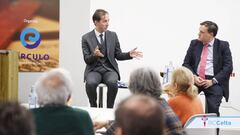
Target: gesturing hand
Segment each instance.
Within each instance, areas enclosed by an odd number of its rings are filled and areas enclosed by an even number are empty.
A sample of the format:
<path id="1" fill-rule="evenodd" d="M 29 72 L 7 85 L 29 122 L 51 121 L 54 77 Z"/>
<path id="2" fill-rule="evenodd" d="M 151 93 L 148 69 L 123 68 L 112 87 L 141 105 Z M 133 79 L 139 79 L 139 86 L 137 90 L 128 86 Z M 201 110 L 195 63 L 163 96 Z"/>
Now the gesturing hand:
<path id="1" fill-rule="evenodd" d="M 94 130 L 96 131 L 97 130 L 107 126 L 108 125 L 108 121 L 93 121 Z"/>
<path id="2" fill-rule="evenodd" d="M 139 51 L 137 51 L 137 47 L 135 48 L 129 52 L 129 55 L 133 58 L 142 58 L 143 57 L 143 53 Z"/>
<path id="3" fill-rule="evenodd" d="M 94 55 L 100 57 L 104 57 L 104 56 L 99 49 L 99 47 L 97 46 L 94 51 Z"/>

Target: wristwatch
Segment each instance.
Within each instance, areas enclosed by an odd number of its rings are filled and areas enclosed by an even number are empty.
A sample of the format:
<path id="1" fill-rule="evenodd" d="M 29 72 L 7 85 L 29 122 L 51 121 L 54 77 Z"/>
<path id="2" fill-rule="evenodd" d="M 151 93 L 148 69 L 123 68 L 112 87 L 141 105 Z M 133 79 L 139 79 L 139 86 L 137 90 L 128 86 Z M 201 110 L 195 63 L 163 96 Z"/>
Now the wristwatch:
<path id="1" fill-rule="evenodd" d="M 214 77 L 212 80 L 213 85 L 217 84 L 218 83 L 216 79 Z"/>

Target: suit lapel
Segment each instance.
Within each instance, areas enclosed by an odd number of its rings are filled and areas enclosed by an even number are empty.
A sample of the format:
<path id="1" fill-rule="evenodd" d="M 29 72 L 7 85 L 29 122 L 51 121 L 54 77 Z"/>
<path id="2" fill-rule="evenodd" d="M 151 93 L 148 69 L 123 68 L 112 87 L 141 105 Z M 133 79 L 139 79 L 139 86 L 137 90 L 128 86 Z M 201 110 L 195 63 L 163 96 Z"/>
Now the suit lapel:
<path id="1" fill-rule="evenodd" d="M 218 55 L 218 50 L 219 46 L 218 43 L 218 39 L 215 38 L 215 40 L 213 46 L 213 69 L 218 69 L 216 67 L 218 63 L 217 64 L 217 60 L 218 58 L 217 59 Z M 214 74 L 215 76 L 215 73 Z"/>
<path id="2" fill-rule="evenodd" d="M 111 32 L 107 31 L 105 33 L 105 42 L 106 40 L 105 44 L 106 42 L 107 51 L 107 55 L 109 55 L 110 49 L 111 45 L 110 47 L 111 43 L 111 42 L 110 38 L 111 40 L 110 33 Z"/>
<path id="3" fill-rule="evenodd" d="M 203 46 L 202 42 L 198 42 L 196 50 L 196 53 L 197 63 L 196 63 L 198 67 L 198 65 L 201 59 L 201 57 Z"/>
<path id="4" fill-rule="evenodd" d="M 93 48 L 93 51 L 97 46 L 98 44 L 96 36 L 94 30 L 93 30 L 90 35 L 91 41 L 92 43 L 91 44 Z"/>

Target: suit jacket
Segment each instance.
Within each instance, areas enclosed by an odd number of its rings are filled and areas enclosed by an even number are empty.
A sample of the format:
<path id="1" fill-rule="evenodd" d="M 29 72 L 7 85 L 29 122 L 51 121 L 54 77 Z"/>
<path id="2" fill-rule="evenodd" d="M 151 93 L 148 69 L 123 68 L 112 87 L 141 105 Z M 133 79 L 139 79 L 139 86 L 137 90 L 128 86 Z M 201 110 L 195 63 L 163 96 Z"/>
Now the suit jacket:
<path id="1" fill-rule="evenodd" d="M 132 57 L 130 57 L 129 53 L 123 53 L 121 50 L 119 41 L 116 33 L 111 31 L 106 31 L 105 34 L 105 41 L 107 48 L 107 57 L 110 63 L 114 68 L 118 75 L 118 79 L 120 80 L 120 77 L 118 65 L 116 61 L 116 59 L 119 60 L 123 60 L 132 59 Z M 87 65 L 84 73 L 84 80 L 85 80 L 88 73 L 94 69 L 97 63 L 98 57 L 94 56 L 94 51 L 98 44 L 96 36 L 94 30 L 82 36 L 82 48 L 84 60 Z"/>
<path id="2" fill-rule="evenodd" d="M 84 110 L 73 108 L 66 106 L 47 106 L 43 107 L 37 108 L 31 110 L 33 113 L 34 118 L 36 127 L 36 135 L 94 135 L 93 127 L 91 119 L 88 113 Z"/>
<path id="3" fill-rule="evenodd" d="M 216 38 L 215 39 L 213 46 L 213 61 L 214 77 L 214 79 L 215 77 L 219 84 L 223 88 L 224 92 L 223 94 L 226 100 L 227 101 L 228 101 L 229 95 L 229 82 L 230 74 L 232 73 L 233 67 L 231 52 L 229 47 L 229 43 L 227 41 L 223 41 Z M 200 62 L 201 54 L 203 48 L 203 44 L 201 41 L 197 40 L 192 40 L 186 54 L 183 65 L 184 66 L 190 69 L 193 73 L 193 74 L 197 75 L 197 70 L 199 62 Z"/>

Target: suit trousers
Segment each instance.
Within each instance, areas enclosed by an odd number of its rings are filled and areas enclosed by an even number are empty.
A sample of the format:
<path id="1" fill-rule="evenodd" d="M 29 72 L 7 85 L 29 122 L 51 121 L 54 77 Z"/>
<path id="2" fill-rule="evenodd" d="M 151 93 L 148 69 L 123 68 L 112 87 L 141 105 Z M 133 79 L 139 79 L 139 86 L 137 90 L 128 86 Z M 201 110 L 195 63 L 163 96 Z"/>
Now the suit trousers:
<path id="1" fill-rule="evenodd" d="M 205 112 L 208 113 L 216 113 L 219 117 L 220 115 L 219 109 L 221 102 L 221 101 L 223 97 L 223 90 L 222 86 L 219 85 L 221 84 L 216 84 L 212 86 L 206 89 L 205 89 L 202 87 L 198 87 L 199 91 L 199 94 L 202 90 L 204 92 L 206 100 L 206 105 Z M 206 76 L 206 79 L 212 79 L 213 77 Z"/>
<path id="2" fill-rule="evenodd" d="M 106 84 L 108 89 L 107 94 L 107 108 L 113 108 L 116 96 L 118 91 L 118 87 L 117 83 L 118 79 L 118 75 L 116 71 L 112 70 L 107 70 L 106 68 L 102 67 L 103 68 L 98 68 L 98 70 L 95 70 L 88 73 L 86 77 L 86 84 L 85 84 L 87 96 L 88 96 L 91 107 L 97 107 L 97 93 L 96 91 L 98 84 L 103 83 L 105 83 Z"/>

